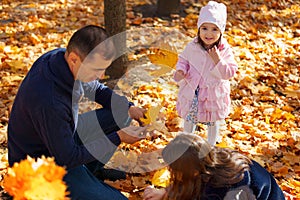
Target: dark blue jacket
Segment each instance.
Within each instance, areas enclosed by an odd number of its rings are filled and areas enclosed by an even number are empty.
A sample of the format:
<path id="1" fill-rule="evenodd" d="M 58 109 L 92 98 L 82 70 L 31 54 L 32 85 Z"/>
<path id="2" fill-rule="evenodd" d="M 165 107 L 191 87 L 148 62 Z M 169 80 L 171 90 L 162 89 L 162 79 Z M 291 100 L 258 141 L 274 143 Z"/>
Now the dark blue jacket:
<path id="1" fill-rule="evenodd" d="M 71 168 L 87 163 L 96 159 L 86 150 L 97 149 L 94 152 L 102 153 L 104 157 L 111 154 L 121 142 L 116 132 L 111 133 L 106 137 L 99 138 L 92 142 L 88 148 L 82 145 L 78 145 L 74 142 L 73 137 L 75 130 L 75 126 L 74 117 L 72 111 L 72 93 L 75 80 L 64 58 L 65 49 L 60 48 L 49 52 L 41 56 L 33 65 L 20 86 L 13 105 L 8 126 L 8 157 L 10 166 L 29 156 L 36 158 L 43 155 L 54 157 L 57 164 Z M 111 109 L 111 105 L 112 95 L 115 102 L 118 106 L 127 107 L 128 111 L 128 102 L 126 98 L 115 94 L 112 90 L 97 81 L 94 81 L 87 84 L 83 87 L 85 96 L 99 103 L 105 108 Z M 116 146 L 109 145 L 111 140 Z"/>
<path id="2" fill-rule="evenodd" d="M 257 200 L 285 200 L 284 194 L 276 182 L 276 181 L 272 175 L 264 168 L 256 162 L 252 160 L 253 164 L 250 165 L 250 170 L 245 172 L 244 175 L 245 173 L 244 179 L 240 182 L 232 186 L 217 188 L 211 186 L 207 186 L 204 192 L 204 198 L 201 200 L 222 200 L 225 196 L 228 191 L 235 188 L 245 185 L 250 186 L 248 187 L 252 189 L 254 195 L 255 195 Z"/>

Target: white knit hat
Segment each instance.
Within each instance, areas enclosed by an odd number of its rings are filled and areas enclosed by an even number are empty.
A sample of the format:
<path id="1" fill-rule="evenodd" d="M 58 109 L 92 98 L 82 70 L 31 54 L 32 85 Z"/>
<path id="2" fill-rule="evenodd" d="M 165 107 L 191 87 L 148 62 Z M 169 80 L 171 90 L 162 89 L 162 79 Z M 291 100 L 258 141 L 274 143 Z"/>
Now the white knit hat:
<path id="1" fill-rule="evenodd" d="M 209 1 L 207 5 L 201 8 L 197 24 L 198 28 L 204 23 L 212 23 L 216 25 L 220 30 L 223 33 L 225 30 L 227 16 L 227 12 L 226 7 L 223 3 L 218 3 L 214 1 Z"/>

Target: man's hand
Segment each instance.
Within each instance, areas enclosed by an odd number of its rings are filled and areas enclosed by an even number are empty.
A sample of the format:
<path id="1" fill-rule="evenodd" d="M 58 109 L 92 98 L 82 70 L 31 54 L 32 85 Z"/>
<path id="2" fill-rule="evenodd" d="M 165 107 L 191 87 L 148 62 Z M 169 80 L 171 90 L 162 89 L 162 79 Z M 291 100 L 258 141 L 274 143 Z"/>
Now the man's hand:
<path id="1" fill-rule="evenodd" d="M 183 79 L 185 76 L 184 72 L 181 70 L 177 70 L 174 75 L 174 80 L 177 82 Z"/>
<path id="2" fill-rule="evenodd" d="M 128 111 L 128 113 L 130 117 L 131 118 L 139 122 L 140 125 L 141 123 L 140 118 L 143 118 L 144 116 L 144 112 L 145 114 L 146 110 L 142 108 L 134 106 L 131 106 Z"/>
<path id="3" fill-rule="evenodd" d="M 213 47 L 212 48 L 208 50 L 208 53 L 215 64 L 217 64 L 220 60 L 220 54 L 218 48 L 215 46 Z"/>
<path id="4" fill-rule="evenodd" d="M 146 138 L 146 132 L 147 126 L 143 127 L 135 126 L 131 126 L 124 128 L 118 131 L 117 132 L 118 136 L 119 135 L 121 142 L 128 143 L 128 144 L 132 144 L 138 141 Z"/>

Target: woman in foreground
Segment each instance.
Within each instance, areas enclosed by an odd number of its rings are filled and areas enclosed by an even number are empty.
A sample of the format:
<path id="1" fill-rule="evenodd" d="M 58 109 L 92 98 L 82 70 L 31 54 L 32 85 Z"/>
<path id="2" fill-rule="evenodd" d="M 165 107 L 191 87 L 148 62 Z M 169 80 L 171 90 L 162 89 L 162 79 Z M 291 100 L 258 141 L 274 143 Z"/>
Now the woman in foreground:
<path id="1" fill-rule="evenodd" d="M 256 162 L 248 158 L 244 155 L 234 150 L 212 146 L 205 140 L 198 136 L 193 134 L 187 134 L 181 133 L 163 149 L 162 155 L 164 160 L 168 165 L 170 173 L 170 184 L 167 188 L 157 189 L 149 186 L 145 189 L 144 196 L 144 200 L 160 200 L 164 199 L 181 200 L 233 200 L 237 199 L 244 200 L 250 200 L 254 199 L 263 200 L 285 200 L 284 195 L 274 178 L 268 171 Z"/>

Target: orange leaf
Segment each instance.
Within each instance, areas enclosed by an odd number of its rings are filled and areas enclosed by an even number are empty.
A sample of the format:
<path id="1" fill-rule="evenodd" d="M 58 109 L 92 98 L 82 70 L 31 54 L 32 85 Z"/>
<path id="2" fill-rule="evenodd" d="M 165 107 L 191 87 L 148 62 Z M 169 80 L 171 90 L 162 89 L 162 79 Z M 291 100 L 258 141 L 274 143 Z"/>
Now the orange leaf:
<path id="1" fill-rule="evenodd" d="M 38 158 L 37 161 L 30 157 L 18 163 L 15 163 L 12 168 L 8 168 L 8 174 L 4 178 L 3 186 L 6 191 L 16 199 L 23 199 L 58 200 L 62 200 L 66 199 L 67 191 L 66 193 L 67 187 L 62 179 L 66 172 L 64 168 L 56 165 L 53 158 L 47 158 L 43 156 L 42 158 Z"/>
<path id="2" fill-rule="evenodd" d="M 163 187 L 167 187 L 169 185 L 170 173 L 167 168 L 162 168 L 164 169 L 161 169 L 155 172 L 155 173 L 152 178 L 151 183 L 155 186 Z"/>
<path id="3" fill-rule="evenodd" d="M 151 62 L 156 65 L 161 66 L 167 67 L 173 69 L 175 68 L 178 58 L 178 54 L 175 52 L 170 50 L 164 49 L 154 49 L 151 53 L 147 55 Z"/>

